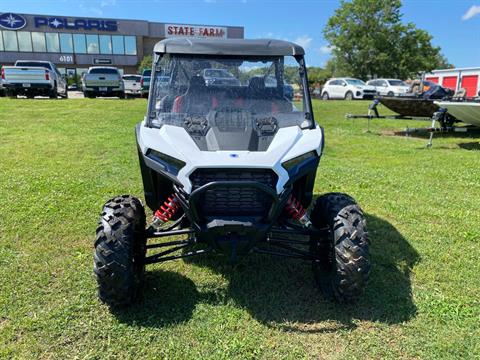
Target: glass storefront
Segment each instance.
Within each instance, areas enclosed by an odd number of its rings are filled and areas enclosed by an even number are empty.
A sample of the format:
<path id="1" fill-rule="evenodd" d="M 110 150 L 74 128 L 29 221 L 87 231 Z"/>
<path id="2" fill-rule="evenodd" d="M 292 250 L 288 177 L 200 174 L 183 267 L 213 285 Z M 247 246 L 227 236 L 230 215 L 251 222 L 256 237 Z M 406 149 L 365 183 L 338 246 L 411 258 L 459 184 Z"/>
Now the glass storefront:
<path id="1" fill-rule="evenodd" d="M 17 35 L 15 31 L 2 31 L 3 35 L 3 39 L 4 47 L 5 51 L 18 51 L 18 48 Z"/>
<path id="2" fill-rule="evenodd" d="M 100 53 L 103 54 L 112 54 L 112 49 L 111 36 L 107 35 L 101 35 L 99 36 L 100 46 Z"/>
<path id="3" fill-rule="evenodd" d="M 40 52 L 88 54 L 137 55 L 136 36 L 108 35 L 92 35 L 64 33 L 52 33 L 20 31 L 12 31 L 4 30 L 0 32 L 0 51 Z"/>
<path id="4" fill-rule="evenodd" d="M 46 46 L 45 37 L 44 33 L 38 32 L 32 32 L 31 34 L 33 47 L 33 51 L 36 52 L 46 52 Z"/>
<path id="5" fill-rule="evenodd" d="M 32 50 L 32 43 L 31 39 L 30 34 L 29 32 L 19 31 L 17 34 L 18 41 L 19 51 L 31 52 Z"/>
<path id="6" fill-rule="evenodd" d="M 58 53 L 60 52 L 60 46 L 59 42 L 58 33 L 47 33 L 45 34 L 46 38 L 47 52 Z"/>
<path id="7" fill-rule="evenodd" d="M 63 34 L 60 34 L 60 44 L 61 52 L 64 53 L 72 53 L 74 52 L 73 45 L 72 34 L 65 33 L 61 33 Z"/>

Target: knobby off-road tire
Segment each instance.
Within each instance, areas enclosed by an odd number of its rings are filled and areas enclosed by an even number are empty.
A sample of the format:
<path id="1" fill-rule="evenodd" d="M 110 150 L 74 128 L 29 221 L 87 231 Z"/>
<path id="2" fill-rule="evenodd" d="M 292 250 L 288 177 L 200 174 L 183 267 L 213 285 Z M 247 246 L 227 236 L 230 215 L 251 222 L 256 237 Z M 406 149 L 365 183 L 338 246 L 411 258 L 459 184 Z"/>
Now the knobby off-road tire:
<path id="1" fill-rule="evenodd" d="M 100 300 L 112 307 L 126 306 L 136 301 L 141 294 L 145 268 L 144 261 L 146 250 L 145 226 L 146 220 L 144 207 L 137 198 L 127 195 L 123 195 L 110 200 L 104 205 L 96 232 L 94 259 L 94 274 L 96 278 L 98 287 L 98 296 Z"/>
<path id="2" fill-rule="evenodd" d="M 319 261 L 313 261 L 313 270 L 315 279 L 324 295 L 329 299 L 333 298 L 342 303 L 354 303 L 363 292 L 368 279 L 371 267 L 370 260 L 368 234 L 366 228 L 366 222 L 362 211 L 354 199 L 344 193 L 329 193 L 318 198 L 311 213 L 311 221 L 316 228 L 328 227 L 330 231 L 329 239 L 323 239 L 311 236 L 311 251 L 319 257 Z"/>

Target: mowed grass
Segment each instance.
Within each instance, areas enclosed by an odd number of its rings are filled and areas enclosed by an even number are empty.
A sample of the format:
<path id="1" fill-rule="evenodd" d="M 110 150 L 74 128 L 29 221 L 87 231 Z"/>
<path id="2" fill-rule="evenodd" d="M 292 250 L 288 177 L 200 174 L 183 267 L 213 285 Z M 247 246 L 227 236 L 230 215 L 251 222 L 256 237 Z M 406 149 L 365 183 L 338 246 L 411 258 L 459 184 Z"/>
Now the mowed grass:
<path id="1" fill-rule="evenodd" d="M 458 136 L 437 136 L 431 149 L 425 149 L 426 139 L 391 135 L 407 126 L 427 126 L 426 122 L 373 121 L 370 133 L 366 133 L 366 120 L 344 120 L 345 113 L 365 113 L 369 102 L 314 101 L 316 120 L 325 127 L 326 147 L 317 176 L 315 194 L 333 191 L 347 192 L 356 198 L 366 213 L 370 233 L 373 268 L 371 280 L 361 301 L 355 305 L 340 305 L 325 301 L 315 287 L 309 264 L 299 261 L 253 255 L 235 266 L 216 256 L 153 265 L 148 268 L 145 300 L 129 309 L 113 313 L 97 300 L 92 268 L 93 241 L 98 215 L 103 203 L 112 196 L 127 193 L 142 197 L 143 193 L 135 146 L 134 125 L 144 117 L 145 100 L 0 100 L 0 358 L 41 359 L 238 358 L 411 359 L 480 358 L 480 146 L 478 137 Z"/>

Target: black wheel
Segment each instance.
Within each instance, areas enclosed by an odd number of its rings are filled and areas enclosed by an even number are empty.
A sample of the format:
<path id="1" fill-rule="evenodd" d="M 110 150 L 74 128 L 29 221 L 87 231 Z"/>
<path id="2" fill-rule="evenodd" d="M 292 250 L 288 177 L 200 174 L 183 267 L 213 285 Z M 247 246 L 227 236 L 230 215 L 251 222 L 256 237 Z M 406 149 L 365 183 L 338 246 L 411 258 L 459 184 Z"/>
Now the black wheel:
<path id="1" fill-rule="evenodd" d="M 387 93 L 387 96 L 392 97 L 394 96 L 394 93 L 391 91 Z"/>
<path id="2" fill-rule="evenodd" d="M 52 99 L 56 99 L 58 98 L 58 94 L 56 86 L 50 93 L 49 96 Z"/>
<path id="3" fill-rule="evenodd" d="M 138 299 L 142 290 L 145 266 L 144 261 L 146 249 L 145 224 L 146 220 L 143 206 L 137 198 L 127 195 L 123 195 L 109 200 L 104 206 L 96 232 L 94 259 L 94 274 L 96 278 L 98 287 L 98 295 L 100 300 L 113 307 L 129 305 Z"/>
<path id="4" fill-rule="evenodd" d="M 353 93 L 350 91 L 348 91 L 345 95 L 345 100 L 353 100 Z"/>
<path id="5" fill-rule="evenodd" d="M 327 298 L 333 298 L 340 302 L 349 303 L 355 302 L 363 292 L 371 269 L 366 222 L 362 210 L 351 196 L 340 193 L 329 193 L 318 198 L 311 213 L 311 220 L 314 226 L 318 228 L 328 227 L 331 235 L 327 239 L 311 236 L 311 251 L 319 258 L 313 262 L 313 268 L 314 276 L 321 290 Z"/>
<path id="6" fill-rule="evenodd" d="M 29 93 L 25 96 L 29 99 L 34 99 L 35 95 L 31 93 Z"/>
<path id="7" fill-rule="evenodd" d="M 6 93 L 7 97 L 12 98 L 10 99 L 15 99 L 17 98 L 17 94 L 13 91 L 11 90 L 7 90 Z"/>
<path id="8" fill-rule="evenodd" d="M 329 96 L 327 92 L 324 92 L 322 95 L 322 100 L 329 100 Z"/>

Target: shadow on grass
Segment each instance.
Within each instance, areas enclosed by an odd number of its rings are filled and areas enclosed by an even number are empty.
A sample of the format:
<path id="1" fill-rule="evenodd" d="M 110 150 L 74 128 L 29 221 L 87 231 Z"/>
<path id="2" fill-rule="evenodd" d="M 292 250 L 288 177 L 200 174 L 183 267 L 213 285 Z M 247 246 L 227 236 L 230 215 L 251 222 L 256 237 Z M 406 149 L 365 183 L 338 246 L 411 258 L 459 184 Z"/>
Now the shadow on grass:
<path id="1" fill-rule="evenodd" d="M 478 138 L 480 135 L 480 133 L 475 130 L 471 132 L 440 132 L 434 133 L 434 138 L 457 138 L 461 139 L 468 138 Z M 409 133 L 405 131 L 392 131 L 390 132 L 386 131 L 381 135 L 399 136 L 416 138 L 421 139 L 428 139 L 430 136 L 430 132 L 425 131 Z"/>
<path id="2" fill-rule="evenodd" d="M 195 285 L 191 280 L 176 272 L 158 270 L 149 272 L 147 267 L 144 291 L 141 301 L 127 308 L 112 309 L 112 311 L 119 321 L 133 325 L 139 325 L 147 327 L 162 327 L 187 321 L 191 318 L 195 306 L 199 301 L 199 294 Z"/>
<path id="3" fill-rule="evenodd" d="M 410 276 L 411 270 L 420 257 L 403 236 L 388 222 L 372 215 L 367 215 L 367 222 L 370 234 L 372 261 L 373 265 L 370 280 L 365 293 L 359 302 L 353 305 L 340 305 L 324 299 L 315 285 L 309 262 L 259 255 L 248 256 L 238 265 L 232 266 L 225 257 L 212 256 L 189 258 L 188 262 L 193 265 L 210 268 L 226 277 L 229 283 L 225 297 L 232 300 L 241 307 L 248 310 L 255 319 L 267 325 L 289 331 L 312 332 L 325 332 L 354 328 L 356 320 L 378 321 L 389 324 L 405 322 L 415 316 L 416 308 L 412 300 Z M 192 281 L 176 273 L 158 271 L 148 274 L 144 302 L 118 315 L 120 320 L 145 326 L 161 327 L 170 324 L 188 320 L 191 316 L 196 303 L 203 302 L 214 305 L 220 303 L 219 297 L 198 292 Z"/>
<path id="4" fill-rule="evenodd" d="M 473 150 L 480 151 L 480 142 L 468 142 L 464 143 L 459 143 L 458 146 L 463 149 L 472 151 Z"/>

